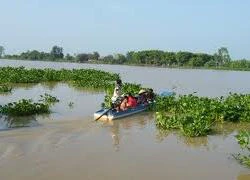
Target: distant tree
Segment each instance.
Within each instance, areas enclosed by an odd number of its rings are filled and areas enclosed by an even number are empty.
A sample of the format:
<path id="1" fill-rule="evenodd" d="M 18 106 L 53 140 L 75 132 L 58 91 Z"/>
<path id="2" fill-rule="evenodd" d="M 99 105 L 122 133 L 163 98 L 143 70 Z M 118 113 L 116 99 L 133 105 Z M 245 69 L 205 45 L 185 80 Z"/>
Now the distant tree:
<path id="1" fill-rule="evenodd" d="M 126 58 L 123 54 L 117 54 L 115 55 L 113 61 L 114 59 L 114 63 L 121 64 L 125 63 L 127 59 Z"/>
<path id="2" fill-rule="evenodd" d="M 70 61 L 74 60 L 74 57 L 68 53 L 67 53 L 65 57 L 64 56 L 65 60 L 69 60 Z"/>
<path id="3" fill-rule="evenodd" d="M 181 66 L 186 65 L 193 56 L 193 53 L 187 52 L 180 52 L 182 51 L 176 53 L 176 59 L 179 66 Z"/>
<path id="4" fill-rule="evenodd" d="M 231 57 L 230 57 L 228 49 L 225 47 L 221 47 L 218 51 L 218 55 L 222 57 L 223 64 L 224 63 L 226 63 L 231 61 Z"/>
<path id="5" fill-rule="evenodd" d="M 30 52 L 29 55 L 28 59 L 33 60 L 38 60 L 43 58 L 40 56 L 40 52 L 36 50 L 34 50 Z"/>
<path id="6" fill-rule="evenodd" d="M 114 59 L 113 55 L 108 55 L 103 57 L 103 61 L 110 62 L 112 62 Z"/>
<path id="7" fill-rule="evenodd" d="M 4 49 L 5 50 L 3 46 L 0 46 L 0 59 L 4 53 Z"/>
<path id="8" fill-rule="evenodd" d="M 200 56 L 195 56 L 193 57 L 189 60 L 188 65 L 194 67 L 200 67 L 204 65 L 203 60 Z"/>
<path id="9" fill-rule="evenodd" d="M 213 67 L 217 66 L 217 65 L 215 60 L 211 60 L 207 62 L 206 62 L 204 66 L 207 67 Z"/>
<path id="10" fill-rule="evenodd" d="M 95 60 L 95 58 L 94 54 L 89 53 L 87 54 L 88 56 L 88 60 Z"/>
<path id="11" fill-rule="evenodd" d="M 193 57 L 189 60 L 188 64 L 189 66 L 200 67 L 204 66 L 206 63 L 212 60 L 213 60 L 213 56 L 206 54 L 200 53 L 196 53 L 198 54 L 193 54 Z"/>
<path id="12" fill-rule="evenodd" d="M 79 54 L 78 54 L 76 58 L 78 62 L 85 62 L 89 60 L 89 54 L 83 53 Z"/>
<path id="13" fill-rule="evenodd" d="M 165 57 L 163 63 L 163 64 L 168 65 L 176 65 L 177 64 L 176 55 L 174 52 L 165 52 Z"/>
<path id="14" fill-rule="evenodd" d="M 94 60 L 98 60 L 100 57 L 99 53 L 95 51 L 94 53 L 93 51 L 93 56 Z"/>
<path id="15" fill-rule="evenodd" d="M 133 58 L 133 54 L 136 53 L 134 51 L 130 51 L 126 53 L 126 58 L 128 62 L 132 62 Z"/>
<path id="16" fill-rule="evenodd" d="M 50 51 L 51 58 L 52 60 L 59 59 L 63 59 L 64 55 L 63 52 L 63 48 L 58 46 L 53 46 L 51 52 Z"/>
<path id="17" fill-rule="evenodd" d="M 220 66 L 226 64 L 224 63 L 229 63 L 231 60 L 231 58 L 228 51 L 226 47 L 222 47 L 220 48 L 219 48 L 217 53 L 214 54 L 214 59 L 216 63 L 216 64 Z"/>

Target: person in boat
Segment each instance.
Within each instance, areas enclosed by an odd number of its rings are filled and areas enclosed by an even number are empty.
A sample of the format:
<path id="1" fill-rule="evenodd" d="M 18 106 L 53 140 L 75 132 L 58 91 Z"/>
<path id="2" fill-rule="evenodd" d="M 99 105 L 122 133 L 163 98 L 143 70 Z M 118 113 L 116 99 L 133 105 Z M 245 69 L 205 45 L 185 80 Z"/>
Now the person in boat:
<path id="1" fill-rule="evenodd" d="M 124 111 L 128 109 L 128 96 L 124 96 L 119 107 L 119 110 L 117 111 Z"/>
<path id="2" fill-rule="evenodd" d="M 155 92 L 154 94 L 153 89 L 149 88 L 151 89 L 148 89 L 146 93 L 146 97 L 148 102 L 153 102 L 155 99 Z"/>
<path id="3" fill-rule="evenodd" d="M 112 98 L 111 97 L 112 103 L 115 103 L 118 99 L 119 101 L 119 97 L 120 98 L 122 94 L 120 93 L 122 93 L 121 88 L 122 90 L 122 83 L 121 79 L 117 79 L 116 81 L 114 90 Z"/>
<path id="4" fill-rule="evenodd" d="M 147 91 L 145 89 L 141 89 L 138 94 L 138 96 L 137 103 L 140 104 L 145 104 L 143 105 L 148 104 L 147 97 Z"/>
<path id="5" fill-rule="evenodd" d="M 127 107 L 129 108 L 133 108 L 137 106 L 137 100 L 134 96 L 133 97 L 131 93 L 128 93 L 128 98 Z"/>
<path id="6" fill-rule="evenodd" d="M 121 92 L 122 86 L 122 81 L 119 79 L 116 80 L 116 81 L 114 90 L 113 95 L 111 99 L 111 106 L 112 108 L 117 110 L 118 111 L 120 110 L 120 106 L 122 99 L 121 93 L 122 91 Z"/>

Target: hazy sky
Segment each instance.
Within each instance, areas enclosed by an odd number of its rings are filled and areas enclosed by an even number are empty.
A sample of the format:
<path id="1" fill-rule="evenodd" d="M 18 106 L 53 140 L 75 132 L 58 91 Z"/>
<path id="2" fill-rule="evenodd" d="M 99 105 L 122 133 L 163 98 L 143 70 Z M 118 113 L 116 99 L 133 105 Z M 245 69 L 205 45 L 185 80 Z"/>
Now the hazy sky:
<path id="1" fill-rule="evenodd" d="M 110 53 L 125 53 L 131 50 L 135 50 L 158 49 L 170 51 L 187 51 L 213 53 L 221 46 L 227 47 L 230 53 L 233 58 L 246 58 L 250 59 L 250 0 L 140 0 L 31 0 L 0 0 L 0 45 L 4 46 L 7 54 L 18 53 L 23 51 L 36 49 L 42 51 L 49 51 L 53 45 L 58 45 L 64 47 L 64 52 L 74 53 L 99 51 L 102 55 L 106 55 Z"/>

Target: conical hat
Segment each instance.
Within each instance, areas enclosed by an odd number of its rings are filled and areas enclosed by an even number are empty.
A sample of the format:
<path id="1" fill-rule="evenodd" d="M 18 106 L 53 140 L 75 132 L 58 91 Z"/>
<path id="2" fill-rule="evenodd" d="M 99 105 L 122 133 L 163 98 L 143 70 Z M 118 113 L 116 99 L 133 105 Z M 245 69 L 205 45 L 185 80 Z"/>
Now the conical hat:
<path id="1" fill-rule="evenodd" d="M 138 94 L 142 94 L 147 92 L 146 91 L 145 89 L 141 89 Z"/>

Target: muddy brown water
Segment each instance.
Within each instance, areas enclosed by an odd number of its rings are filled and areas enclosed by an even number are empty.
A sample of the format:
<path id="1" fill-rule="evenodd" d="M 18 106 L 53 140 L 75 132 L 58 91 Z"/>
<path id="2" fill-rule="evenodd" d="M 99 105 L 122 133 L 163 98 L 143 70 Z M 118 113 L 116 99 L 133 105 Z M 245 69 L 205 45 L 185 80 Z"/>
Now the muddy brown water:
<path id="1" fill-rule="evenodd" d="M 250 180 L 250 170 L 239 164 L 231 155 L 241 151 L 234 137 L 239 129 L 249 129 L 248 125 L 244 124 L 237 125 L 233 124 L 225 124 L 216 128 L 218 133 L 207 137 L 197 138 L 185 138 L 174 132 L 161 132 L 155 127 L 153 114 L 145 112 L 134 116 L 110 122 L 93 122 L 93 112 L 99 109 L 104 97 L 104 92 L 87 91 L 82 89 L 76 89 L 65 83 L 40 83 L 38 84 L 25 84 L 15 85 L 12 94 L 0 94 L 0 104 L 4 104 L 24 98 L 31 98 L 38 101 L 40 95 L 46 92 L 59 98 L 60 102 L 52 106 L 52 114 L 33 117 L 35 121 L 31 121 L 30 127 L 11 129 L 7 129 L 4 122 L 0 122 L 0 180 L 18 180 L 23 179 L 28 180 L 63 179 L 125 179 L 191 179 L 198 180 L 203 179 L 208 180 L 212 179 L 229 180 L 233 179 Z M 140 83 L 146 86 L 154 87 L 157 92 L 174 87 L 176 93 L 183 94 L 197 91 L 199 95 L 212 96 L 226 95 L 229 91 L 250 93 L 250 72 L 244 72 L 203 70 L 187 70 L 141 67 L 78 64 L 22 61 L 10 61 L 0 60 L 0 66 L 20 66 L 42 68 L 48 67 L 55 68 L 96 68 L 119 73 L 124 81 Z M 69 102 L 73 102 L 73 107 L 69 106 Z"/>

